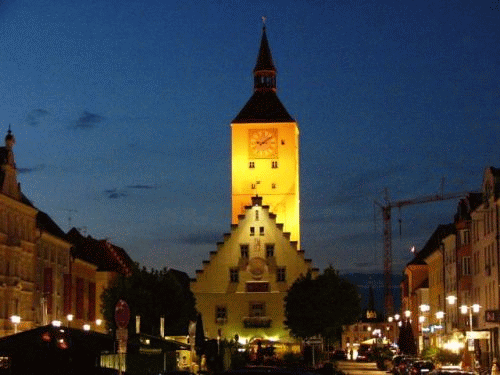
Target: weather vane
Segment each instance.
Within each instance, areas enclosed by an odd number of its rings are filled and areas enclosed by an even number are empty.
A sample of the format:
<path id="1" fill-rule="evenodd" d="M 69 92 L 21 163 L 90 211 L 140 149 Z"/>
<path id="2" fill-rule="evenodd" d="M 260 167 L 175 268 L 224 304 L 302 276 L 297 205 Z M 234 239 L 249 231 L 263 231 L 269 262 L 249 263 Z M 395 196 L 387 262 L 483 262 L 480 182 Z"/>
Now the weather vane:
<path id="1" fill-rule="evenodd" d="M 262 16 L 262 17 L 263 24 L 264 26 L 267 18 L 268 17 Z"/>

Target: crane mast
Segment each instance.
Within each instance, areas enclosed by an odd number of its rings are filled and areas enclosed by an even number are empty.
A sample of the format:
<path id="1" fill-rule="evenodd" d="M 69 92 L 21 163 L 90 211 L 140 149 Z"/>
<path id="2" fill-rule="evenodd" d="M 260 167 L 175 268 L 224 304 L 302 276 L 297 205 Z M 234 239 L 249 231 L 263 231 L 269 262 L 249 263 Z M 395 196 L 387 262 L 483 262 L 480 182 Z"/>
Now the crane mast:
<path id="1" fill-rule="evenodd" d="M 438 201 L 461 198 L 469 193 L 467 192 L 442 194 L 444 193 L 391 202 L 389 199 L 388 190 L 385 188 L 384 204 L 375 201 L 375 204 L 381 208 L 383 224 L 383 236 L 384 256 L 383 260 L 384 274 L 384 308 L 386 316 L 394 315 L 394 303 L 391 284 L 392 284 L 392 229 L 391 212 L 392 208 L 400 208 L 411 205 L 427 203 Z"/>

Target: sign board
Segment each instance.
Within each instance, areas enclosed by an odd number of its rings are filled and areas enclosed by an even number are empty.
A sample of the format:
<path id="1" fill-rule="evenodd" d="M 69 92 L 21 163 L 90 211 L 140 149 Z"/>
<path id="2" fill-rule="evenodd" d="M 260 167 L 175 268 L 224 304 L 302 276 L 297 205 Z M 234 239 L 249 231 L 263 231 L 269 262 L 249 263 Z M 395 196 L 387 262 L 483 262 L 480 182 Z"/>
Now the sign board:
<path id="1" fill-rule="evenodd" d="M 323 339 L 320 337 L 314 336 L 305 340 L 305 343 L 311 345 L 321 345 L 323 343 Z"/>
<path id="2" fill-rule="evenodd" d="M 467 331 L 466 334 L 467 339 L 485 339 L 489 340 L 490 338 L 490 332 L 488 331 Z"/>
<path id="3" fill-rule="evenodd" d="M 485 313 L 485 321 L 488 322 L 500 322 L 500 310 L 486 310 Z"/>
<path id="4" fill-rule="evenodd" d="M 130 318 L 130 310 L 128 304 L 123 300 L 119 300 L 116 305 L 115 308 L 115 313 L 114 315 L 116 324 L 118 328 L 127 328 Z"/>

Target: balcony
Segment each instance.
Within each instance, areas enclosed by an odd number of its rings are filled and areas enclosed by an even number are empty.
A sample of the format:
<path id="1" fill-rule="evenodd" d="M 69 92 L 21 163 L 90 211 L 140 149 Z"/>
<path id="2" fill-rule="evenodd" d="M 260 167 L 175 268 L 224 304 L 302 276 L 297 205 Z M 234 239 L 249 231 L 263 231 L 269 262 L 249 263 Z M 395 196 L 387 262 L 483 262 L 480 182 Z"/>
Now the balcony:
<path id="1" fill-rule="evenodd" d="M 243 319 L 243 323 L 245 328 L 270 328 L 272 322 L 271 318 L 262 316 L 256 316 L 254 317 L 244 317 Z"/>

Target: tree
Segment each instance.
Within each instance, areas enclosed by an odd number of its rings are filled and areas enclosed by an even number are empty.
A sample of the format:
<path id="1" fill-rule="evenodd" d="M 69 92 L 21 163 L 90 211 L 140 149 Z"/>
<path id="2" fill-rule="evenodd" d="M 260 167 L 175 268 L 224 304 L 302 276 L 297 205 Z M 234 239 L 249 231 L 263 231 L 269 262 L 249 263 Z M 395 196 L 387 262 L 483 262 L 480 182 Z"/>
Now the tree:
<path id="1" fill-rule="evenodd" d="M 140 269 L 137 263 L 131 276 L 118 276 L 110 288 L 106 289 L 101 298 L 101 309 L 108 325 L 108 328 L 115 329 L 114 312 L 117 301 L 121 299 L 125 300 L 131 309 L 131 321 L 129 325 L 129 333 L 135 333 L 135 316 L 140 315 L 141 332 L 156 335 L 160 335 L 160 317 L 164 318 L 166 334 L 175 335 L 187 335 L 189 320 L 196 320 L 195 300 L 194 296 L 190 290 L 187 275 L 183 278 L 183 273 L 173 270 L 164 269 L 160 271 L 154 270 L 149 271 L 145 268 Z"/>
<path id="2" fill-rule="evenodd" d="M 357 287 L 345 279 L 340 277 L 337 271 L 331 265 L 320 275 L 313 280 L 311 273 L 296 280 L 290 289 L 286 298 L 285 313 L 286 319 L 285 323 L 293 336 L 304 338 L 319 335 L 325 338 L 334 339 L 339 337 L 343 325 L 351 324 L 358 320 L 361 312 L 361 302 Z"/>

